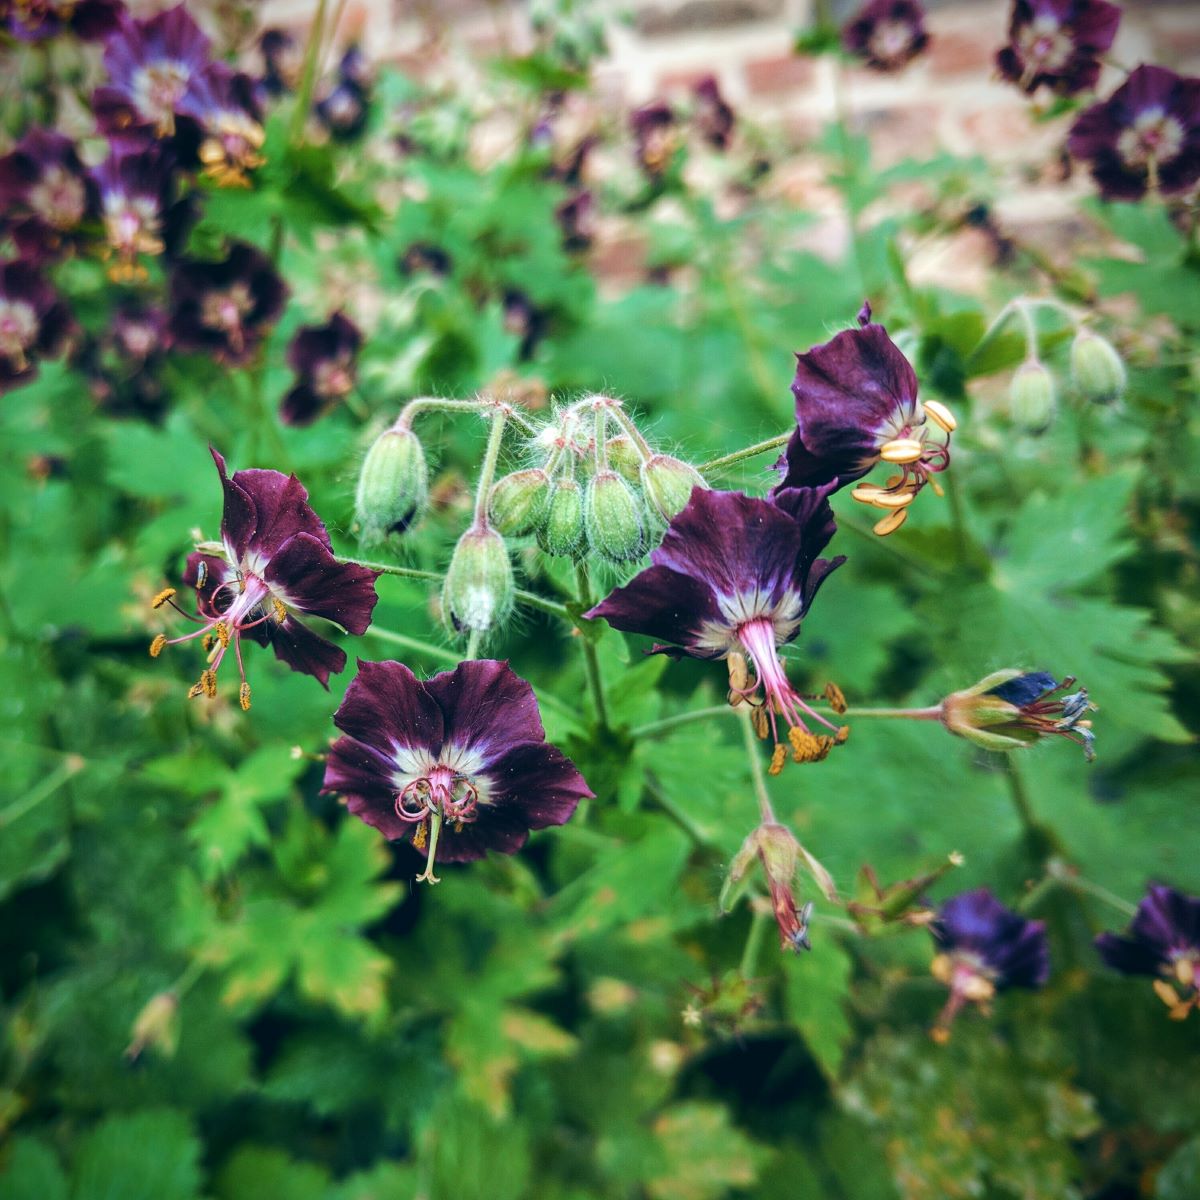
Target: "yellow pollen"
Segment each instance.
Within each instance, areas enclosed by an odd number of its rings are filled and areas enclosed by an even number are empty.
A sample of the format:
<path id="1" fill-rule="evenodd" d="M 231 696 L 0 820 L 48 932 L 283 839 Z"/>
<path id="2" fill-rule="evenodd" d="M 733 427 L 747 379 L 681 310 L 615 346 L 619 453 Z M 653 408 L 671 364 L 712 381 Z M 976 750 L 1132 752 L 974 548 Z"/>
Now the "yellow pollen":
<path id="1" fill-rule="evenodd" d="M 211 670 L 206 670 L 201 673 L 200 682 L 204 694 L 210 699 L 214 698 L 217 693 L 217 685 L 215 672 Z"/>
<path id="2" fill-rule="evenodd" d="M 230 631 L 227 624 L 223 621 L 218 621 L 214 627 L 214 633 L 219 640 L 223 648 L 227 648 L 230 643 Z"/>
<path id="3" fill-rule="evenodd" d="M 930 1030 L 930 1039 L 937 1045 L 945 1045 L 951 1040 L 951 1030 L 945 1026 L 939 1025 Z"/>
<path id="4" fill-rule="evenodd" d="M 251 689 L 247 682 L 243 681 L 240 686 L 239 695 L 239 699 L 240 705 L 243 711 L 248 711 L 251 706 Z"/>
<path id="5" fill-rule="evenodd" d="M 768 767 L 768 774 L 775 777 L 781 773 L 787 754 L 786 747 L 777 743 L 774 748 L 771 761 Z"/>
<path id="6" fill-rule="evenodd" d="M 428 822 L 424 820 L 417 826 L 412 839 L 412 845 L 418 851 L 424 851 L 427 845 L 428 837 Z"/>
<path id="7" fill-rule="evenodd" d="M 1173 1008 L 1179 1004 L 1180 998 L 1170 983 L 1160 979 L 1153 980 L 1153 989 L 1155 993 L 1162 1002 L 1169 1007 Z"/>
<path id="8" fill-rule="evenodd" d="M 752 709 L 751 714 L 751 719 L 754 730 L 760 740 L 765 740 L 769 735 L 769 721 L 767 712 L 763 706 L 757 706 Z"/>
<path id="9" fill-rule="evenodd" d="M 1174 976 L 1183 987 L 1193 987 L 1196 982 L 1196 961 L 1187 957 L 1181 957 L 1174 962 Z"/>
<path id="10" fill-rule="evenodd" d="M 272 597 L 272 604 L 274 609 L 276 621 L 281 624 L 287 619 L 288 611 L 283 602 L 276 597 Z"/>
<path id="11" fill-rule="evenodd" d="M 176 589 L 169 587 L 159 592 L 152 600 L 151 605 L 152 609 L 157 609 L 171 599 L 176 595 Z"/>
<path id="12" fill-rule="evenodd" d="M 926 415 L 947 433 L 953 432 L 957 426 L 957 422 L 951 411 L 944 405 L 937 401 L 924 401 L 923 406 Z"/>
<path id="13" fill-rule="evenodd" d="M 203 681 L 199 681 L 190 687 L 187 693 L 187 699 L 195 699 L 204 693 Z"/>
<path id="14" fill-rule="evenodd" d="M 211 652 L 216 643 L 216 638 L 211 634 L 205 634 L 202 640 L 202 646 L 205 653 Z"/>
<path id="15" fill-rule="evenodd" d="M 887 442 L 880 449 L 880 457 L 887 462 L 897 464 L 905 464 L 915 462 L 921 458 L 923 451 L 923 444 L 916 439 L 902 438 Z"/>
<path id="16" fill-rule="evenodd" d="M 949 956 L 944 953 L 939 953 L 933 959 L 930 966 L 931 973 L 937 981 L 949 985 L 953 972 L 953 965 Z"/>
<path id="17" fill-rule="evenodd" d="M 841 714 L 845 712 L 848 706 L 843 692 L 836 683 L 830 681 L 825 684 L 823 695 L 835 713 Z"/>
<path id="18" fill-rule="evenodd" d="M 835 744 L 841 745 L 847 741 L 850 734 L 850 726 L 841 726 L 838 730 L 834 737 Z"/>
<path id="19" fill-rule="evenodd" d="M 165 634 L 160 633 L 154 637 L 150 645 L 149 650 L 150 657 L 155 658 L 159 656 L 167 641 Z"/>
<path id="20" fill-rule="evenodd" d="M 794 726 L 789 732 L 788 738 L 793 750 L 793 762 L 800 763 L 821 761 L 828 756 L 835 743 L 833 738 L 825 735 L 814 735 Z"/>
<path id="21" fill-rule="evenodd" d="M 454 829 L 456 833 L 461 833 L 465 824 L 460 820 L 455 822 Z"/>
<path id="22" fill-rule="evenodd" d="M 901 527 L 907 518 L 908 508 L 901 508 L 892 511 L 873 526 L 873 532 L 879 536 L 886 536 L 894 532 Z"/>
<path id="23" fill-rule="evenodd" d="M 930 476 L 927 481 L 932 491 L 939 497 L 943 497 L 945 493 L 941 484 L 935 479 Z"/>

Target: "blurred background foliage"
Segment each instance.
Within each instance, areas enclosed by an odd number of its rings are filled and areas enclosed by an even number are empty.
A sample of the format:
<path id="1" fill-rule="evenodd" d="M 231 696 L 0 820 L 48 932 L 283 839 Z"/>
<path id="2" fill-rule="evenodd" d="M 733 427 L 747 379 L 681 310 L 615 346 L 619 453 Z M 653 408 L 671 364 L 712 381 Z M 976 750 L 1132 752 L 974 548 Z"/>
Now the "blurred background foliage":
<path id="1" fill-rule="evenodd" d="M 646 246 L 642 278 L 606 284 L 586 248 L 566 248 L 556 210 L 573 193 L 559 176 L 564 146 L 529 132 L 556 112 L 548 94 L 585 95 L 598 31 L 568 12 L 530 55 L 491 62 L 477 93 L 430 89 L 385 67 L 373 82 L 367 130 L 354 142 L 290 135 L 293 98 L 267 115 L 265 165 L 244 191 L 201 184 L 192 252 L 247 239 L 274 256 L 293 294 L 261 357 L 245 369 L 174 351 L 153 366 L 163 402 L 147 419 L 115 411 L 81 360 L 52 361 L 0 402 L 3 804 L 0 809 L 0 983 L 6 1020 L 0 1081 L 0 1194 L 5 1200 L 388 1197 L 913 1200 L 959 1197 L 1187 1200 L 1200 1194 L 1200 1095 L 1195 1021 L 1173 1024 L 1147 985 L 1105 972 L 1090 937 L 1127 920 L 1106 894 L 1134 903 L 1150 879 L 1196 893 L 1197 552 L 1200 453 L 1195 346 L 1200 310 L 1195 239 L 1162 204 L 1083 204 L 1091 255 L 1062 267 L 1009 241 L 982 296 L 909 282 L 904 264 L 914 242 L 980 219 L 1000 182 L 984 156 L 874 166 L 869 140 L 838 126 L 804 148 L 842 198 L 855 234 L 842 258 L 819 256 L 801 234 L 817 219 L 769 188 L 783 135 L 742 125 L 730 150 L 713 150 L 682 123 L 665 173 L 638 173 L 622 111 L 598 119 L 596 206 Z M 889 884 L 964 856 L 931 898 L 981 884 L 1050 923 L 1054 971 L 1044 992 L 1001 996 L 990 1019 L 968 1012 L 945 1047 L 927 1037 L 944 995 L 930 975 L 926 931 L 894 924 L 866 935 L 824 903 L 814 916 L 812 954 L 782 956 L 752 903 L 717 917 L 722 871 L 756 819 L 736 723 L 720 718 L 636 737 L 637 728 L 724 699 L 721 668 L 642 657 L 643 646 L 606 630 L 597 643 L 613 733 L 599 734 L 570 631 L 530 609 L 486 647 L 535 684 L 549 736 L 574 757 L 598 798 L 515 857 L 445 869 L 436 890 L 412 887 L 413 863 L 321 794 L 319 762 L 348 673 L 322 688 L 254 651 L 255 707 L 183 699 L 195 671 L 186 653 L 148 660 L 152 594 L 178 577 L 193 539 L 217 535 L 221 507 L 207 446 L 244 465 L 298 472 L 342 552 L 353 553 L 353 486 L 364 449 L 408 397 L 506 389 L 534 408 L 596 388 L 622 396 L 657 442 L 698 462 L 788 429 L 792 355 L 848 325 L 865 296 L 917 366 L 923 397 L 943 399 L 960 417 L 947 498 L 922 497 L 902 532 L 879 540 L 843 492 L 835 550 L 848 555 L 786 659 L 793 681 L 816 692 L 834 678 L 854 704 L 928 704 L 994 669 L 1016 665 L 1078 676 L 1098 706 L 1099 761 L 1089 767 L 1065 741 L 1017 755 L 1011 767 L 930 724 L 859 721 L 843 751 L 771 781 L 776 809 L 852 898 L 864 864 Z M 1039 310 L 1042 356 L 1059 381 L 1057 411 L 1041 433 L 1013 418 L 1005 387 L 1027 350 L 1016 326 L 980 346 L 993 317 L 1016 295 L 1053 297 L 1088 310 L 1130 367 L 1126 397 L 1103 407 L 1076 394 L 1065 371 L 1070 325 L 1057 310 Z M 343 304 L 367 332 L 349 404 L 302 430 L 278 423 L 290 335 Z M 464 524 L 486 429 L 476 419 L 427 417 L 419 427 L 435 467 L 433 511 L 395 560 L 439 571 Z M 426 583 L 383 577 L 374 630 L 345 649 L 431 672 L 458 661 Z M 80 254 L 52 272 L 85 332 L 102 335 L 122 293 L 98 258 Z M 516 547 L 525 587 L 554 595 L 563 574 L 533 548 Z M 760 494 L 772 480 L 764 457 L 739 464 L 722 482 Z M 12 134 L 54 112 L 9 114 Z M 433 644 L 398 651 L 386 630 Z"/>

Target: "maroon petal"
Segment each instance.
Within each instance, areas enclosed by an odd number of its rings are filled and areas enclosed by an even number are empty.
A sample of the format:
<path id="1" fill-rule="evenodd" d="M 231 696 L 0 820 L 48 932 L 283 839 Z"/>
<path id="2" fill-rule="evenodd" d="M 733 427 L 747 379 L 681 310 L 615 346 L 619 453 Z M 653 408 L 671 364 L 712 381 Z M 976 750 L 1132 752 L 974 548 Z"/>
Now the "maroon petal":
<path id="1" fill-rule="evenodd" d="M 520 812 L 523 824 L 534 830 L 564 824 L 572 816 L 581 800 L 593 798 L 593 794 L 572 761 L 555 746 L 541 743 L 516 746 L 486 772 L 495 785 L 490 801 L 496 806 L 514 807 Z"/>
<path id="2" fill-rule="evenodd" d="M 395 815 L 395 789 L 390 779 L 394 768 L 390 758 L 385 752 L 349 736 L 342 736 L 333 743 L 328 752 L 322 791 L 342 796 L 351 812 L 393 841 L 411 835 L 413 827 L 410 823 L 402 821 Z"/>
<path id="3" fill-rule="evenodd" d="M 695 648 L 702 627 L 707 623 L 726 624 L 710 586 L 705 582 L 664 566 L 653 565 L 638 574 L 628 585 L 616 589 L 603 601 L 586 614 L 591 619 L 604 618 L 612 627 L 625 632 L 645 635 L 691 648 L 698 657 L 717 657 L 720 651 L 708 650 L 699 653 Z"/>
<path id="4" fill-rule="evenodd" d="M 298 383 L 285 394 L 280 406 L 280 419 L 286 424 L 293 427 L 304 427 L 312 424 L 321 414 L 328 402 L 325 398 L 321 397 L 307 383 Z"/>
<path id="5" fill-rule="evenodd" d="M 529 829 L 517 808 L 503 808 L 489 811 L 474 821 L 463 824 L 461 831 L 449 824 L 443 825 L 438 846 L 437 862 L 465 862 L 483 858 L 489 850 L 504 854 L 514 854 L 528 842 Z"/>
<path id="6" fill-rule="evenodd" d="M 1164 952 L 1156 944 L 1148 943 L 1137 938 L 1107 932 L 1096 936 L 1095 944 L 1102 960 L 1110 967 L 1124 974 L 1136 975 L 1157 976 L 1168 960 Z"/>
<path id="7" fill-rule="evenodd" d="M 361 635 L 369 628 L 372 613 L 377 600 L 375 585 L 379 572 L 353 564 L 338 563 L 325 543 L 308 533 L 298 533 L 288 539 L 270 558 L 263 576 L 265 583 L 287 603 L 303 612 L 335 622 L 350 633 Z"/>
<path id="8" fill-rule="evenodd" d="M 442 711 L 427 689 L 406 665 L 392 661 L 377 663 L 359 659 L 357 674 L 333 718 L 336 726 L 351 737 L 390 755 L 397 745 L 404 748 L 425 747 L 435 756 L 444 741 L 444 723 Z"/>
<path id="9" fill-rule="evenodd" d="M 219 473 L 224 495 L 224 505 L 221 527 L 222 538 L 234 558 L 240 561 L 244 556 L 257 527 L 259 518 L 255 500 L 241 484 L 236 475 L 232 481 L 227 474 L 226 461 L 216 449 L 210 446 L 210 451 Z"/>
<path id="10" fill-rule="evenodd" d="M 329 675 L 340 673 L 346 665 L 346 655 L 341 649 L 314 633 L 290 614 L 280 626 L 268 622 L 258 628 L 270 630 L 269 637 L 276 656 L 295 671 L 311 675 L 328 688 Z"/>
<path id="11" fill-rule="evenodd" d="M 235 473 L 232 481 L 252 499 L 257 515 L 257 523 L 248 544 L 249 552 L 269 558 L 277 552 L 288 539 L 299 533 L 309 534 L 331 550 L 331 542 L 323 523 L 308 503 L 308 492 L 295 476 L 268 469 L 245 469 Z"/>

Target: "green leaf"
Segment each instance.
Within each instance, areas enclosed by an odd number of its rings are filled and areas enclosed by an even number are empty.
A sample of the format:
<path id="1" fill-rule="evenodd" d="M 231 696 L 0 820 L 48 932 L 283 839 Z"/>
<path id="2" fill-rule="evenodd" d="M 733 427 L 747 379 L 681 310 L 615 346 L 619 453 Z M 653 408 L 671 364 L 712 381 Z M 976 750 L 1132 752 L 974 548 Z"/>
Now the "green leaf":
<path id="1" fill-rule="evenodd" d="M 646 1191 L 656 1200 L 718 1200 L 732 1188 L 747 1189 L 753 1185 L 768 1154 L 732 1125 L 727 1111 L 722 1105 L 695 1102 L 671 1107 L 653 1120 L 652 1131 L 662 1157 L 662 1167 L 645 1180 Z"/>
<path id="2" fill-rule="evenodd" d="M 1195 1137 L 1179 1147 L 1163 1167 L 1156 1178 L 1154 1196 L 1155 1200 L 1193 1200 L 1200 1185 L 1200 1137 Z"/>
<path id="3" fill-rule="evenodd" d="M 108 1117 L 82 1139 L 73 1175 L 72 1200 L 195 1200 L 201 1187 L 200 1160 L 201 1146 L 184 1114 L 163 1109 Z"/>
<path id="4" fill-rule="evenodd" d="M 819 925 L 812 936 L 812 951 L 801 954 L 790 954 L 785 957 L 786 1011 L 789 1018 L 798 1027 L 809 1049 L 832 1082 L 838 1078 L 853 1033 L 845 1010 L 854 966 L 851 955 Z"/>
<path id="5" fill-rule="evenodd" d="M 37 1139 L 26 1136 L 17 1136 L 10 1141 L 0 1160 L 0 1200 L 68 1200 L 68 1181 L 54 1151 Z"/>

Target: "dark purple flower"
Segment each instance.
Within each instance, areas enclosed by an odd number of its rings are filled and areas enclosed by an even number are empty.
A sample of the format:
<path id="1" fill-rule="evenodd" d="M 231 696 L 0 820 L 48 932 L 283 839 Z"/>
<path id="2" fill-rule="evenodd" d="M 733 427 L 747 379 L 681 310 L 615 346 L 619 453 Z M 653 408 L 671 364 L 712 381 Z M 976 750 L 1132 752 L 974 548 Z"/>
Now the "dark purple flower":
<path id="1" fill-rule="evenodd" d="M 0 395 L 35 376 L 39 358 L 53 356 L 61 349 L 72 323 L 68 311 L 55 290 L 32 264 L 18 260 L 0 265 Z"/>
<path id="2" fill-rule="evenodd" d="M 654 101 L 634 110 L 630 116 L 630 126 L 634 139 L 635 158 L 642 169 L 650 178 L 655 180 L 661 177 L 676 151 L 676 140 L 674 130 L 675 114 L 669 105 L 662 101 Z"/>
<path id="3" fill-rule="evenodd" d="M 1172 1018 L 1183 1019 L 1192 1008 L 1200 1007 L 1200 897 L 1190 896 L 1164 885 L 1152 885 L 1139 904 L 1127 934 L 1103 933 L 1096 938 L 1096 946 L 1104 963 L 1125 974 L 1150 976 L 1155 979 L 1155 991 L 1170 1008 Z"/>
<path id="4" fill-rule="evenodd" d="M 12 0 L 0 6 L 0 16 L 10 33 L 19 40 L 33 42 L 47 40 L 67 31 L 83 40 L 95 40 L 104 37 L 117 27 L 124 9 L 123 0 Z"/>
<path id="5" fill-rule="evenodd" d="M 338 77 L 343 81 L 355 85 L 365 93 L 370 89 L 374 81 L 374 69 L 357 44 L 350 46 L 343 54 L 338 67 Z"/>
<path id="6" fill-rule="evenodd" d="M 0 158 L 0 212 L 21 257 L 36 264 L 51 261 L 65 252 L 80 224 L 96 213 L 96 190 L 77 154 L 74 142 L 55 131 L 36 128 L 28 131 L 10 153 Z"/>
<path id="7" fill-rule="evenodd" d="M 171 279 L 171 331 L 181 349 L 209 352 L 224 363 L 247 363 L 281 312 L 289 290 L 267 255 L 245 243 L 232 243 L 225 259 L 218 262 L 188 261 L 177 264 Z"/>
<path id="8" fill-rule="evenodd" d="M 265 162 L 260 152 L 265 139 L 260 110 L 254 95 L 254 82 L 249 76 L 219 63 L 209 66 L 194 76 L 178 106 L 180 114 L 191 119 L 201 131 L 197 155 L 204 172 L 220 186 L 249 187 L 248 173 Z"/>
<path id="9" fill-rule="evenodd" d="M 504 291 L 502 298 L 504 329 L 520 338 L 517 356 L 520 361 L 528 361 L 545 333 L 549 322 L 548 314 L 536 306 L 528 294 L 520 289 L 510 288 Z"/>
<path id="10" fill-rule="evenodd" d="M 144 306 L 136 301 L 124 301 L 114 312 L 106 332 L 99 338 L 90 338 L 73 360 L 73 365 L 86 374 L 93 397 L 106 412 L 114 416 L 130 416 L 155 421 L 163 416 L 168 406 L 169 395 L 163 380 L 161 368 L 171 344 L 167 313 L 161 308 Z"/>
<path id="11" fill-rule="evenodd" d="M 449 253 L 441 247 L 431 243 L 417 242 L 410 245 L 399 259 L 397 265 L 401 273 L 407 276 L 422 272 L 426 272 L 442 278 L 449 275 L 453 266 L 453 261 Z"/>
<path id="12" fill-rule="evenodd" d="M 169 148 L 159 143 L 114 142 L 109 157 L 92 172 L 98 189 L 100 213 L 109 249 L 115 259 L 109 274 L 115 279 L 127 281 L 147 274 L 140 259 L 179 251 L 196 213 L 190 200 L 176 198 L 175 159 Z"/>
<path id="13" fill-rule="evenodd" d="M 735 112 L 721 95 L 716 77 L 709 74 L 694 86 L 694 94 L 697 102 L 695 121 L 701 136 L 715 148 L 722 151 L 727 150 L 731 141 L 735 124 Z"/>
<path id="14" fill-rule="evenodd" d="M 956 895 L 942 904 L 930 929 L 939 950 L 932 963 L 933 976 L 950 988 L 950 996 L 935 1028 L 935 1036 L 944 1041 L 954 1016 L 969 1000 L 985 1007 L 996 993 L 1012 987 L 1035 989 L 1044 985 L 1049 975 L 1049 955 L 1044 922 L 1028 920 L 1001 904 L 986 887 Z"/>
<path id="15" fill-rule="evenodd" d="M 780 770 L 787 752 L 778 738 L 777 717 L 783 717 L 796 762 L 826 756 L 835 739 L 813 736 L 805 722 L 806 716 L 830 728 L 840 739 L 841 731 L 807 706 L 790 684 L 776 651 L 795 638 L 821 584 L 846 559 L 818 557 L 837 529 L 827 497 L 837 487 L 836 481 L 822 487 L 782 490 L 773 501 L 696 487 L 684 509 L 673 518 L 648 567 L 586 614 L 591 618 L 604 618 L 616 629 L 662 639 L 687 656 L 705 659 L 745 656 L 752 662 L 757 682 L 733 679 L 735 689 L 747 700 L 761 684 L 766 715 L 775 745 L 772 772 Z"/>
<path id="16" fill-rule="evenodd" d="M 259 40 L 259 47 L 264 67 L 262 85 L 268 95 L 276 97 L 295 90 L 299 82 L 303 61 L 303 47 L 289 32 L 273 28 L 264 31 Z"/>
<path id="17" fill-rule="evenodd" d="M 868 66 L 881 71 L 897 71 L 922 52 L 929 40 L 924 24 L 925 16 L 923 5 L 913 0 L 871 0 L 842 29 L 842 43 L 847 52 L 864 61 Z"/>
<path id="18" fill-rule="evenodd" d="M 1153 190 L 1167 195 L 1185 192 L 1200 180 L 1200 78 L 1182 77 L 1163 67 L 1140 65 L 1108 99 L 1092 106 L 1079 115 L 1070 132 L 1067 149 L 1074 158 L 1087 161 L 1104 198 L 1136 200 Z"/>
<path id="19" fill-rule="evenodd" d="M 794 395 L 797 428 L 777 466 L 784 472 L 780 488 L 824 485 L 836 477 L 842 486 L 859 479 L 881 461 L 902 468 L 885 486 L 863 485 L 853 490 L 854 499 L 889 511 L 875 527 L 877 533 L 890 533 L 903 523 L 909 503 L 929 480 L 949 464 L 949 435 L 956 425 L 950 412 L 938 402 L 919 403 L 917 378 L 910 364 L 881 325 L 870 323 L 870 306 L 865 304 L 859 316 L 860 328 L 843 331 L 827 342 L 797 356 L 797 370 L 791 389 Z M 931 439 L 933 426 L 946 434 L 945 440 Z"/>
<path id="20" fill-rule="evenodd" d="M 280 414 L 286 424 L 297 426 L 308 425 L 335 403 L 344 398 L 353 388 L 356 376 L 356 358 L 362 342 L 362 335 L 357 326 L 341 312 L 335 312 L 326 324 L 304 326 L 297 330 L 288 347 L 287 361 L 298 377 L 296 383 L 283 399 Z"/>
<path id="21" fill-rule="evenodd" d="M 109 134 L 147 133 L 160 138 L 176 136 L 182 101 L 192 83 L 210 63 L 210 42 L 186 10 L 184 3 L 141 22 L 127 16 L 105 45 L 104 60 L 110 82 L 96 90 L 92 102 L 102 129 Z"/>
<path id="22" fill-rule="evenodd" d="M 296 671 L 312 675 L 326 686 L 330 674 L 342 671 L 347 658 L 342 650 L 310 630 L 296 615 L 317 616 L 360 636 L 368 628 L 376 601 L 375 582 L 379 572 L 336 561 L 325 526 L 308 504 L 308 493 L 296 478 L 273 470 L 245 469 L 228 478 L 224 458 L 212 449 L 224 493 L 220 545 L 205 544 L 189 556 L 184 581 L 196 590 L 199 618 L 183 613 L 200 625 L 194 632 L 171 640 L 159 633 L 149 651 L 155 658 L 165 646 L 202 638 L 210 661 L 188 696 L 215 695 L 218 669 L 232 645 L 241 679 L 240 699 L 243 709 L 249 708 L 250 692 L 243 665 L 241 640 L 244 634 L 274 649 L 276 656 Z M 157 595 L 153 606 L 175 605 L 173 588 Z"/>
<path id="23" fill-rule="evenodd" d="M 560 159 L 556 157 L 547 173 L 549 177 L 555 179 L 571 188 L 577 188 L 582 183 L 588 160 L 593 149 L 600 144 L 600 138 L 594 134 L 588 134 L 583 137 Z"/>
<path id="24" fill-rule="evenodd" d="M 1001 75 L 1029 93 L 1044 85 L 1061 94 L 1073 94 L 1093 87 L 1101 73 L 1101 57 L 1112 45 L 1120 21 L 1121 9 L 1105 0 L 1014 0 L 1009 29 L 1009 43 L 997 53 L 997 62 Z"/>
<path id="25" fill-rule="evenodd" d="M 555 217 L 562 233 L 564 247 L 571 251 L 580 251 L 588 249 L 594 240 L 596 229 L 596 207 L 593 194 L 590 189 L 580 188 L 556 206 Z"/>
<path id="26" fill-rule="evenodd" d="M 367 93 L 357 83 L 344 79 L 339 81 L 322 96 L 313 107 L 319 120 L 335 141 L 351 141 L 358 137 L 365 128 L 369 114 L 369 102 Z"/>
<path id="27" fill-rule="evenodd" d="M 358 672 L 333 720 L 343 734 L 329 749 L 323 790 L 343 796 L 350 811 L 392 840 L 407 840 L 428 859 L 419 880 L 435 882 L 434 863 L 473 861 L 490 850 L 512 855 L 526 843 L 529 831 L 567 822 L 581 800 L 593 796 L 574 764 L 545 738 L 533 689 L 502 661 L 472 660 L 423 682 L 399 662 L 360 662 Z"/>

